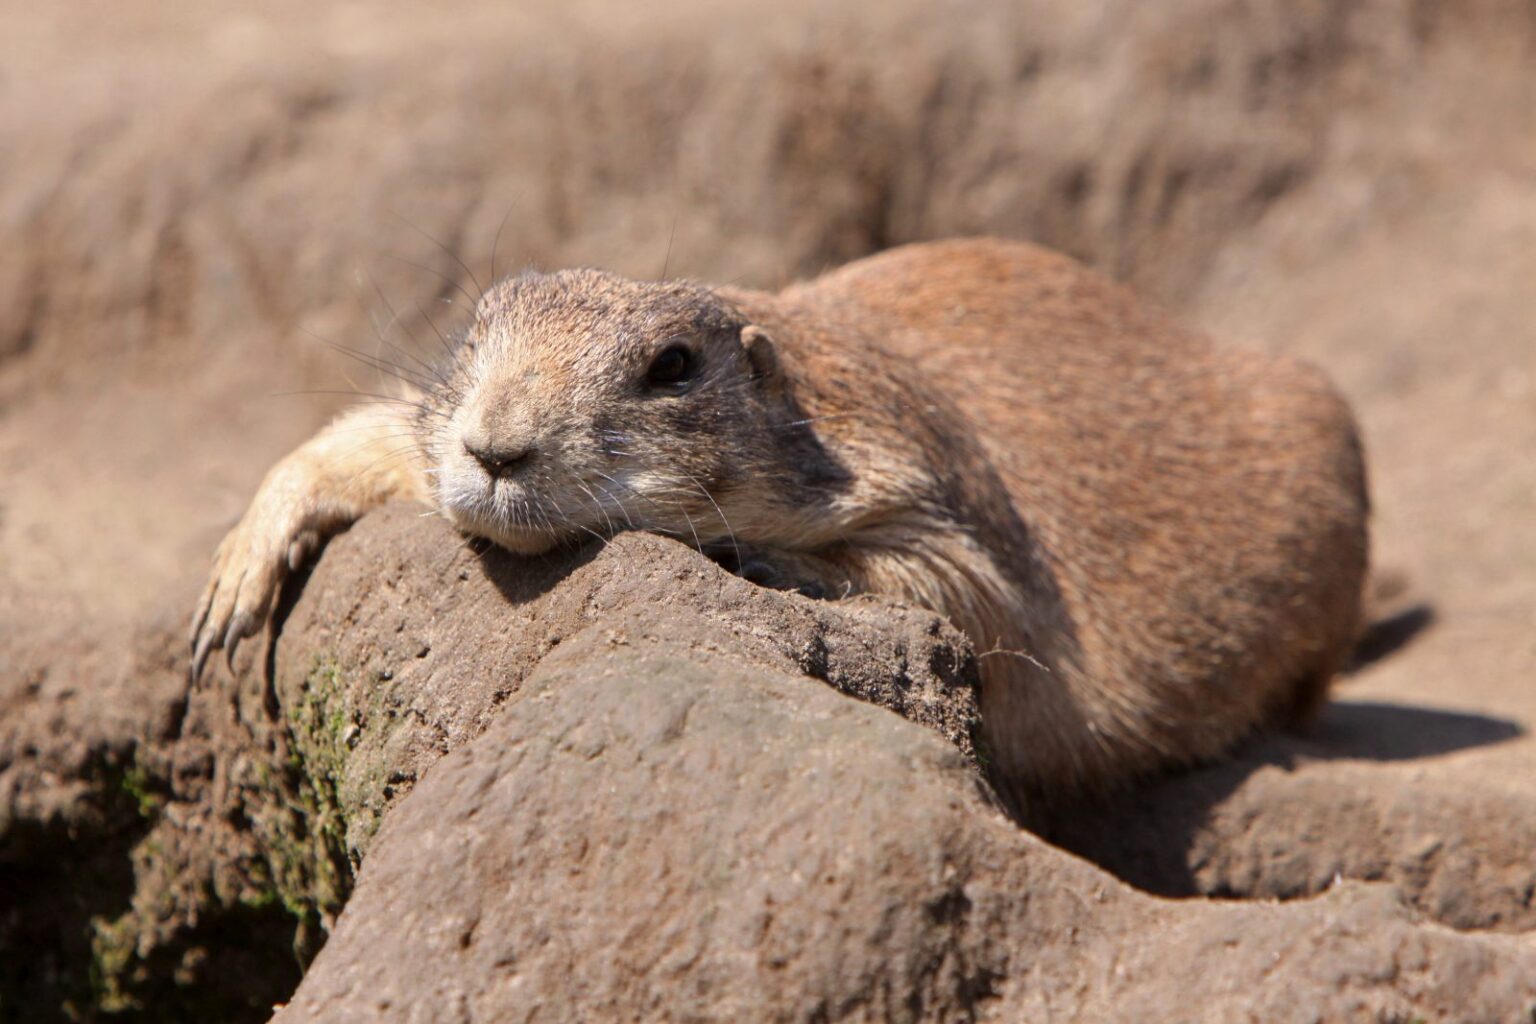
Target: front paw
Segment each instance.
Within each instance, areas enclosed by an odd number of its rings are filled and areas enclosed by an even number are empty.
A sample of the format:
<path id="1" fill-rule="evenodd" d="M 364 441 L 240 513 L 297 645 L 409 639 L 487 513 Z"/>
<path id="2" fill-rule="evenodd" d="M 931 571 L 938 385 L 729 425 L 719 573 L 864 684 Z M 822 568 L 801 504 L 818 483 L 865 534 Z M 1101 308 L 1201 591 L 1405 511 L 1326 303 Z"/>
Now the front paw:
<path id="1" fill-rule="evenodd" d="M 257 633 L 267 622 L 283 580 L 319 545 L 316 533 L 272 522 L 270 517 L 256 515 L 253 510 L 221 543 L 215 555 L 213 570 L 193 618 L 190 635 L 192 682 L 199 680 L 210 653 L 222 647 L 230 664 L 240 641 Z"/>

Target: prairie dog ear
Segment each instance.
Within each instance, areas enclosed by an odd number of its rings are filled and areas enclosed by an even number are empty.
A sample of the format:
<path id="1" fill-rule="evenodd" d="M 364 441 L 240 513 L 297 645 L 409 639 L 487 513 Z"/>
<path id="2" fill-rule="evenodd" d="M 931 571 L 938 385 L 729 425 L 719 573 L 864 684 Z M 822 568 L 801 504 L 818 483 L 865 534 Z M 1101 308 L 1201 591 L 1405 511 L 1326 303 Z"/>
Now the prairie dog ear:
<path id="1" fill-rule="evenodd" d="M 781 382 L 781 371 L 772 340 L 763 328 L 754 324 L 750 324 L 741 329 L 740 339 L 747 358 L 755 374 L 767 388 L 777 388 Z"/>

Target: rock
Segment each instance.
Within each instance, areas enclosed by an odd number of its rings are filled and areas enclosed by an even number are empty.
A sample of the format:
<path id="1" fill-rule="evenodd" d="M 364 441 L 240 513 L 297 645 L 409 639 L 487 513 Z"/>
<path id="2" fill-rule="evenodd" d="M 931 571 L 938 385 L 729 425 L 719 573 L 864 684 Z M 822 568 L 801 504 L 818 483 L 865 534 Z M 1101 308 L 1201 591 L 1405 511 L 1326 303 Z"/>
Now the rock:
<path id="1" fill-rule="evenodd" d="M 281 1021 L 672 1020 L 927 1021 L 1118 1018 L 1131 1006 L 1141 1021 L 1514 1019 L 1536 1006 L 1536 950 L 1511 938 L 1463 935 L 1416 923 L 1387 887 L 1353 885 L 1292 905 L 1167 903 L 1144 896 L 1022 831 L 998 813 L 965 760 L 929 731 L 783 670 L 766 669 L 736 654 L 729 631 L 658 607 L 628 615 L 623 644 L 600 622 L 570 637 L 521 686 L 485 734 L 443 758 L 390 814 L 365 861 L 358 889 Z"/>
<path id="2" fill-rule="evenodd" d="M 648 534 L 623 534 L 606 544 L 529 560 L 485 545 L 469 545 L 441 519 L 402 504 L 380 510 L 334 541 L 286 621 L 273 658 L 275 700 L 292 729 L 306 775 L 335 789 L 326 798 L 345 822 L 345 855 L 358 863 L 386 811 L 438 758 L 482 733 L 531 672 L 574 635 L 596 627 L 615 648 L 639 644 L 646 638 L 632 619 L 638 612 L 665 605 L 671 617 L 662 628 L 682 633 L 705 621 L 725 630 L 713 639 L 748 664 L 805 674 L 932 728 L 969 759 L 976 714 L 972 652 L 961 634 L 936 615 L 867 598 L 829 603 L 765 590 L 731 575 L 679 542 Z"/>
<path id="3" fill-rule="evenodd" d="M 0 671 L 0 950 L 0 1020 L 89 1020 L 150 1007 L 159 1019 L 250 1019 L 298 983 L 299 969 L 292 952 L 295 920 L 252 879 L 255 838 L 237 823 L 238 802 L 215 798 L 215 759 L 226 767 L 251 757 L 228 724 L 232 707 L 222 694 L 212 715 L 207 694 L 188 693 L 181 615 L 127 642 L 111 657 L 89 647 L 96 638 L 75 635 L 76 620 L 62 614 L 50 627 L 34 632 Z"/>
<path id="4" fill-rule="evenodd" d="M 1309 736 L 1271 736 L 1255 741 L 1228 762 L 1152 783 L 1086 815 L 1070 809 L 1043 827 L 1052 840 L 1099 863 L 1140 888 L 1166 895 L 1290 899 L 1322 893 L 1341 878 L 1391 881 L 1419 913 L 1458 929 L 1530 932 L 1536 925 L 1536 798 L 1526 789 L 1498 785 L 1476 786 L 1458 778 L 1426 774 L 1419 759 L 1515 740 L 1521 732 L 1513 723 L 1490 716 L 1343 700 L 1325 709 L 1319 727 Z"/>
<path id="5" fill-rule="evenodd" d="M 665 538 L 628 534 L 605 546 L 534 560 L 469 549 L 443 523 L 400 505 L 370 516 L 330 545 L 312 575 L 290 594 L 275 648 L 243 654 L 236 679 L 192 693 L 179 727 L 139 754 L 157 788 L 129 859 L 128 912 L 96 926 L 95 959 L 108 984 L 102 1009 L 166 1008 L 176 1016 L 247 1016 L 280 975 L 268 963 L 286 909 L 300 918 L 300 947 L 314 949 L 316 924 L 334 930 L 283 1019 L 499 1019 L 536 1012 L 570 1020 L 630 1015 L 650 1019 L 1103 1019 L 1132 1004 L 1144 1021 L 1367 1019 L 1507 1019 L 1536 1003 L 1536 951 L 1517 937 L 1463 935 L 1421 922 L 1389 886 L 1344 885 L 1294 904 L 1167 902 L 1143 895 L 1003 818 L 965 744 L 974 711 L 966 646 L 931 614 L 870 601 L 822 602 L 757 589 Z M 1145 843 L 1131 817 L 1119 832 Z"/>
<path id="6" fill-rule="evenodd" d="M 911 745 L 898 717 L 742 655 L 729 628 L 658 605 L 620 617 L 622 640 L 604 619 L 569 637 L 521 687 L 486 734 L 436 765 L 387 821 L 365 864 L 365 878 L 292 1014 L 297 1019 L 366 1018 L 378 1012 L 397 1019 L 514 1019 L 563 989 L 566 1019 L 743 1018 L 762 1008 L 818 997 L 835 1017 L 848 1000 L 871 1001 L 870 1009 L 900 1011 L 907 991 L 881 991 L 883 979 L 897 974 L 928 994 L 928 1010 L 951 1010 L 986 996 L 998 957 L 969 963 L 949 958 L 929 922 L 963 913 L 964 898 L 941 838 L 961 793 L 977 791 L 977 777 L 950 745 Z M 924 898 L 909 904 L 892 901 L 917 889 Z M 839 941 L 850 930 L 863 941 Z"/>
<path id="7" fill-rule="evenodd" d="M 139 655 L 104 681 L 19 673 L 6 692 L 15 710 L 0 737 L 0 873 L 16 896 L 0 915 L 0 940 L 44 950 L 30 967 L 1 977 L 4 999 L 82 1012 L 143 1010 L 188 1019 L 250 1019 L 288 993 L 350 893 L 354 874 L 383 815 L 440 756 L 472 740 L 498 717 L 523 680 L 569 637 L 593 628 L 618 649 L 646 641 L 643 612 L 665 606 L 679 633 L 709 623 L 741 664 L 802 673 L 924 724 L 969 762 L 976 709 L 972 653 L 960 634 L 933 614 L 866 599 L 831 604 L 768 591 L 736 578 L 681 544 L 651 535 L 622 536 L 610 544 L 530 561 L 472 548 L 442 521 L 398 505 L 383 509 L 331 543 L 314 574 L 290 587 L 276 638 L 246 647 L 236 673 L 187 692 L 181 623 L 155 629 Z M 115 697 L 104 705 L 81 699 L 90 687 Z"/>

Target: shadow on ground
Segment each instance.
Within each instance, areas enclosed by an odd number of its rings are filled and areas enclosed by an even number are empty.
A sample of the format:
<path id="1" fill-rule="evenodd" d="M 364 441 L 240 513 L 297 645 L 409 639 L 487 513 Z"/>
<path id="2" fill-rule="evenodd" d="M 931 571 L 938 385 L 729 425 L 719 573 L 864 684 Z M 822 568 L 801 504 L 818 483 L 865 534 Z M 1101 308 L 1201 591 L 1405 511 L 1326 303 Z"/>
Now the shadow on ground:
<path id="1" fill-rule="evenodd" d="M 1397 865 L 1391 854 L 1373 855 L 1370 845 L 1393 843 L 1393 833 L 1433 834 L 1445 819 L 1482 813 L 1470 801 L 1443 799 L 1440 788 L 1421 785 L 1419 761 L 1509 742 L 1525 734 L 1516 722 L 1481 714 L 1393 704 L 1342 700 L 1328 705 L 1308 733 L 1255 737 L 1229 761 L 1201 768 L 1123 794 L 1093 808 L 1064 808 L 1040 829 L 1050 841 L 1094 862 L 1136 887 L 1164 896 L 1290 897 L 1312 895 L 1357 859 L 1380 861 L 1366 875 L 1413 885 L 1424 866 Z M 1441 848 L 1430 842 L 1423 855 L 1433 858 Z M 1365 786 L 1356 776 L 1369 773 L 1374 784 Z M 1289 876 L 1278 867 L 1293 862 Z"/>

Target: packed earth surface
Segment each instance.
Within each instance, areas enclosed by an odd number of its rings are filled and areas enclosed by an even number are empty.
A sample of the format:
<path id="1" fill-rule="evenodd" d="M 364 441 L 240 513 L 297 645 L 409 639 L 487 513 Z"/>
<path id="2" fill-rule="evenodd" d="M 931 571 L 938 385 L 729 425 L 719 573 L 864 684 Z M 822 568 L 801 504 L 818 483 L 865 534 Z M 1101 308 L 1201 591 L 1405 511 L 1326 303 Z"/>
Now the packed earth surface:
<path id="1" fill-rule="evenodd" d="M 464 3 L 0 4 L 0 834 L 0 1021 L 527 1020 L 1531 1021 L 1536 1011 L 1536 77 L 1536 11 L 1526 0 L 869 2 Z M 773 287 L 900 242 L 975 234 L 1031 239 L 1067 251 L 1226 342 L 1294 354 L 1324 367 L 1356 407 L 1367 445 L 1374 509 L 1370 629 L 1313 730 L 1253 737 L 1223 761 L 1018 824 L 997 803 L 972 740 L 976 655 L 937 615 L 868 598 L 824 602 L 755 587 L 673 540 L 634 534 L 529 561 L 469 542 L 422 508 L 392 504 L 338 537 L 285 591 L 273 629 L 190 685 L 185 630 L 215 548 L 271 464 L 348 402 L 385 384 L 346 348 L 388 359 L 430 358 L 488 281 L 526 266 L 573 266 Z"/>

